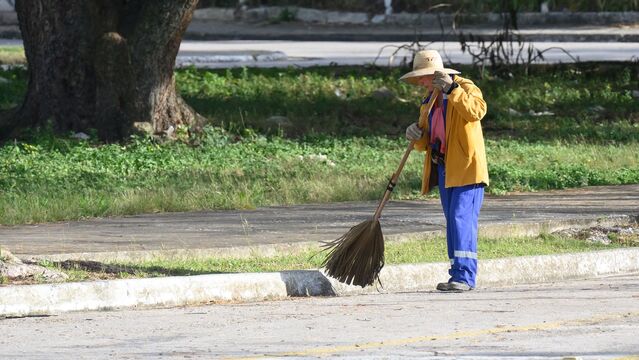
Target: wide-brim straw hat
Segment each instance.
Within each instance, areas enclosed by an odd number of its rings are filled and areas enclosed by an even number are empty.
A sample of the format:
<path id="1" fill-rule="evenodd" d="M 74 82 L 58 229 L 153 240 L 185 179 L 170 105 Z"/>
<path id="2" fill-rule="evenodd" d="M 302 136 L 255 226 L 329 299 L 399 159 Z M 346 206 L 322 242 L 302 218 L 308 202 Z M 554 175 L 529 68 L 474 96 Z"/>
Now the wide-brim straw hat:
<path id="1" fill-rule="evenodd" d="M 414 85 L 418 85 L 419 78 L 426 75 L 431 75 L 435 73 L 435 71 L 441 71 L 448 74 L 460 74 L 460 72 L 456 70 L 444 67 L 442 59 L 437 50 L 423 50 L 416 53 L 413 60 L 413 71 L 412 71 L 404 75 L 399 79 L 401 80 Z"/>

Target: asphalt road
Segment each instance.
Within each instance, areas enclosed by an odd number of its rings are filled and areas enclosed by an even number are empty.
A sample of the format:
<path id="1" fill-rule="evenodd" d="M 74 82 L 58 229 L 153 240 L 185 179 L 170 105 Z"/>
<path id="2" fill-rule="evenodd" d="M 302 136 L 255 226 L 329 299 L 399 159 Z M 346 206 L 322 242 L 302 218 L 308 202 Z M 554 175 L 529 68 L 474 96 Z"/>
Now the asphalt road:
<path id="1" fill-rule="evenodd" d="M 393 42 L 371 41 L 362 42 L 332 41 L 293 41 L 247 40 L 207 41 L 184 40 L 181 45 L 177 60 L 178 66 L 193 65 L 206 68 L 222 68 L 248 66 L 257 67 L 286 67 L 290 66 L 303 67 L 334 64 L 341 65 L 358 65 L 374 63 L 381 66 L 398 65 L 408 52 L 401 49 L 390 62 L 391 55 L 400 47 L 410 42 Z M 639 59 L 639 44 L 634 42 L 531 42 L 537 50 L 546 50 L 543 62 L 551 63 L 581 61 L 627 61 Z M 424 42 L 420 44 L 441 51 L 445 62 L 468 64 L 472 63 L 472 56 L 462 52 L 458 42 Z M 22 45 L 21 40 L 0 40 L 0 45 Z"/>
<path id="2" fill-rule="evenodd" d="M 392 62 L 389 62 L 392 54 L 400 47 L 410 42 L 338 42 L 316 41 L 189 41 L 182 42 L 178 60 L 179 64 L 193 64 L 198 67 L 219 68 L 242 66 L 275 67 L 297 66 L 302 67 L 333 64 L 342 65 L 359 65 L 373 63 L 380 65 L 398 65 L 408 52 L 402 49 L 397 53 Z M 598 42 L 533 42 L 532 44 L 537 50 L 545 51 L 543 62 L 550 63 L 581 61 L 628 61 L 639 58 L 639 47 L 638 43 Z M 459 42 L 442 42 L 426 43 L 421 44 L 441 52 L 445 62 L 468 64 L 472 63 L 472 57 L 466 53 L 462 53 Z M 251 53 L 260 55 L 266 51 L 276 52 L 277 58 L 272 60 L 266 59 L 255 60 L 241 58 Z M 282 53 L 287 57 L 282 59 Z M 226 57 L 224 62 L 221 56 Z"/>
<path id="3" fill-rule="evenodd" d="M 0 319 L 0 359 L 93 359 L 222 358 L 239 359 L 340 357 L 345 358 L 422 358 L 561 359 L 572 355 L 586 359 L 639 359 L 639 274 L 620 276 L 549 284 L 483 289 L 461 294 L 445 294 L 434 292 L 391 294 L 334 298 L 306 298 L 248 304 L 220 304 L 193 308 L 77 313 L 69 313 L 51 317 Z"/>

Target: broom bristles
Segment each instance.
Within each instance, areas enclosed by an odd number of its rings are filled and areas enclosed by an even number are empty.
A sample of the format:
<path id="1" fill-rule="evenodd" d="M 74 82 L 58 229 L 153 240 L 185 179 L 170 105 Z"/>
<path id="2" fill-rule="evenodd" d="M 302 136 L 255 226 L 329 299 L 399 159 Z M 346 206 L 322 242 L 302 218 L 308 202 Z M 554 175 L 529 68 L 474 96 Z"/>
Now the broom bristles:
<path id="1" fill-rule="evenodd" d="M 380 272 L 384 265 L 384 241 L 381 226 L 378 220 L 370 219 L 359 224 L 353 227 L 345 234 L 341 237 L 331 242 L 326 243 L 323 247 L 328 252 L 323 264 L 327 274 L 343 283 L 357 285 L 363 287 L 373 284 L 378 278 Z"/>

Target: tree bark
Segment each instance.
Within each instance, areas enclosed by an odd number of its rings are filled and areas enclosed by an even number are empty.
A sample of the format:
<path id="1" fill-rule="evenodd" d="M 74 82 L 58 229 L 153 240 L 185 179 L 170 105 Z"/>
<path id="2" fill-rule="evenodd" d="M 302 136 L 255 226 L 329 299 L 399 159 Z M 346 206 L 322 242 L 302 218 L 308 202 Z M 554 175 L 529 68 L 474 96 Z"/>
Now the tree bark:
<path id="1" fill-rule="evenodd" d="M 134 122 L 148 122 L 152 124 L 154 132 L 159 134 L 180 125 L 197 126 L 200 118 L 194 110 L 183 101 L 176 91 L 173 69 L 181 40 L 199 0 L 17 0 L 16 7 L 29 68 L 28 92 L 22 105 L 9 120 L 5 120 L 0 126 L 2 133 L 9 134 L 17 129 L 41 125 L 51 122 L 56 130 L 63 132 L 96 130 L 102 140 L 118 140 L 130 134 Z"/>

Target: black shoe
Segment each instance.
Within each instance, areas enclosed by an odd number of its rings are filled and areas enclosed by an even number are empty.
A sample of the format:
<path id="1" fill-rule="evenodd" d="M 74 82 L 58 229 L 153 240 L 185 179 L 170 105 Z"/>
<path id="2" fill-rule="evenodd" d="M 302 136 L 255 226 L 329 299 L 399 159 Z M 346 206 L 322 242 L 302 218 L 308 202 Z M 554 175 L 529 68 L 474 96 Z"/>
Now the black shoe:
<path id="1" fill-rule="evenodd" d="M 450 281 L 449 282 L 443 283 L 439 283 L 436 288 L 438 290 L 444 292 L 461 292 L 473 290 L 473 288 L 468 285 L 468 284 L 460 282 Z"/>

